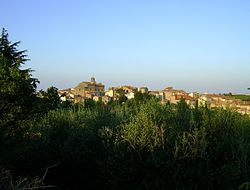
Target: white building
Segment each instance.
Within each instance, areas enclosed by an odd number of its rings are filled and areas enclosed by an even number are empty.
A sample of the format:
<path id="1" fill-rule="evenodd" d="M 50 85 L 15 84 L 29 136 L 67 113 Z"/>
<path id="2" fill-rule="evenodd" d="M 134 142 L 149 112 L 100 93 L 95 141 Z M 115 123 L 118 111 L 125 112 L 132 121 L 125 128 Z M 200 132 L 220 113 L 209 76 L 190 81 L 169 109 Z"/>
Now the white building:
<path id="1" fill-rule="evenodd" d="M 135 98 L 134 97 L 134 92 L 131 92 L 124 95 L 129 99 Z"/>

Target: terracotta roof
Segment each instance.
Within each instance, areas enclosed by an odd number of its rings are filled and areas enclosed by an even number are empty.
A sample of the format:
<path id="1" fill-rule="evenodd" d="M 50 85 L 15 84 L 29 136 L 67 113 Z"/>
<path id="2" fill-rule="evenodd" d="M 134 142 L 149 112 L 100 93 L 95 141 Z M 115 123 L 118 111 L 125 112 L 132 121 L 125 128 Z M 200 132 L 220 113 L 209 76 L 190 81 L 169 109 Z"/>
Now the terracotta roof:
<path id="1" fill-rule="evenodd" d="M 183 98 L 186 100 L 190 100 L 190 101 L 194 99 L 190 96 L 186 95 L 175 95 L 175 99 L 177 100 L 181 100 Z"/>
<path id="2" fill-rule="evenodd" d="M 218 94 L 205 94 L 205 96 L 210 97 L 221 97 L 221 98 L 226 96 Z"/>

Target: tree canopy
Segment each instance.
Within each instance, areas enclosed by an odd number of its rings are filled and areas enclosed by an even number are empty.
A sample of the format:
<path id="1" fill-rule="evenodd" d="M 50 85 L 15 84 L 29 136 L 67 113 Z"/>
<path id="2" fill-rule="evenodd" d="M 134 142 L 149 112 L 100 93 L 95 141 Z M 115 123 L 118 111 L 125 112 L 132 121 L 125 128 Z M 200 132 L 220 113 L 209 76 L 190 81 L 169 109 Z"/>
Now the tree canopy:
<path id="1" fill-rule="evenodd" d="M 36 78 L 32 78 L 31 69 L 21 69 L 21 65 L 24 65 L 28 61 L 26 53 L 25 55 L 26 50 L 20 51 L 18 49 L 19 42 L 12 43 L 8 38 L 8 32 L 3 28 L 0 40 L 0 94 L 0 116 L 1 124 L 5 124 L 16 121 L 17 119 L 21 119 L 27 117 L 27 114 L 32 112 L 34 110 L 36 97 L 35 93 L 38 81 Z"/>

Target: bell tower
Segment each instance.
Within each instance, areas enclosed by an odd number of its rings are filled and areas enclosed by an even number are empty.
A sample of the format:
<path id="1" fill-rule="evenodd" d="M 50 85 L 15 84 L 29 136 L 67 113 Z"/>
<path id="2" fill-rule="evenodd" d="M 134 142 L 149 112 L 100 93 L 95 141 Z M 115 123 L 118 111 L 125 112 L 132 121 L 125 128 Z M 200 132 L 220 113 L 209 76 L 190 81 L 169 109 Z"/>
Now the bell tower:
<path id="1" fill-rule="evenodd" d="M 95 78 L 93 77 L 91 77 L 91 81 L 90 82 L 94 84 L 96 83 Z"/>

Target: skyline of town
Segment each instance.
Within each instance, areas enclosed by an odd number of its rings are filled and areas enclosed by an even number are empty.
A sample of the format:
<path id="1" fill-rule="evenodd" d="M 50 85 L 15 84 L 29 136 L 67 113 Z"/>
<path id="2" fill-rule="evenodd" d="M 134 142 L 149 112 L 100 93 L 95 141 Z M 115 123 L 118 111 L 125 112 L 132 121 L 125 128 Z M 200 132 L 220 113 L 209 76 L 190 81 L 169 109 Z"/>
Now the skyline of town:
<path id="1" fill-rule="evenodd" d="M 104 89 L 106 85 L 99 81 L 97 83 L 96 78 L 92 77 L 89 81 L 80 82 L 77 86 L 64 89 L 60 89 L 58 92 L 59 96 L 62 101 L 66 101 L 67 100 L 76 103 L 84 103 L 87 99 L 91 99 L 97 102 L 99 101 L 108 104 L 114 101 L 121 101 L 123 102 L 135 98 L 139 92 L 143 94 L 147 94 L 155 97 L 159 99 L 162 104 L 178 104 L 183 98 L 192 109 L 197 105 L 200 106 L 206 106 L 211 109 L 218 108 L 228 109 L 229 108 L 238 112 L 244 114 L 250 115 L 250 101 L 249 95 L 235 95 L 230 93 L 226 94 L 221 94 L 192 92 L 188 92 L 182 89 L 175 89 L 174 87 L 168 86 L 163 89 L 159 90 L 152 90 L 145 86 L 138 87 L 126 85 L 117 86 Z"/>
<path id="2" fill-rule="evenodd" d="M 105 84 L 105 90 L 109 89 L 113 87 L 126 86 L 132 86 L 137 88 L 142 87 L 146 87 L 151 91 L 159 91 L 165 88 L 166 87 L 174 87 L 180 89 L 182 89 L 188 92 L 193 92 L 217 94 L 224 94 L 228 93 L 237 94 L 250 94 L 250 90 L 248 86 L 240 92 L 229 91 L 231 90 L 229 89 L 228 89 L 224 91 L 220 91 L 215 89 L 213 90 L 198 90 L 194 88 L 182 87 L 180 86 L 182 85 L 176 86 L 172 85 L 169 83 L 165 83 L 161 84 L 161 86 L 157 88 L 152 85 L 145 85 L 149 82 L 141 83 L 142 84 L 134 82 L 130 83 L 118 83 L 116 82 L 112 84 L 109 81 L 107 86 L 105 81 L 103 84 Z M 63 89 L 72 88 L 77 84 L 80 82 L 81 83 L 87 80 L 82 80 L 68 86 L 64 85 L 60 88 L 59 88 L 56 86 L 54 86 L 61 90 Z M 91 77 L 86 77 L 86 79 L 91 78 L 96 78 L 95 75 L 91 75 Z M 206 89 L 206 87 L 203 88 Z M 100 82 L 99 78 L 98 79 Z M 38 88 L 41 89 L 43 88 Z M 244 91 L 246 92 L 243 92 Z"/>
<path id="3" fill-rule="evenodd" d="M 162 91 L 163 89 L 171 87 L 172 88 L 176 88 L 176 86 L 170 85 L 166 85 L 162 88 L 150 88 L 149 86 L 145 85 L 140 85 L 122 84 L 113 85 L 109 86 L 105 85 L 106 84 L 102 82 L 98 82 L 97 84 L 101 85 L 104 92 L 105 91 L 106 91 L 113 88 L 125 87 L 140 88 L 147 88 L 149 92 L 150 91 Z M 246 88 L 247 92 L 245 93 L 235 93 L 230 91 L 226 92 L 215 92 L 203 91 L 193 90 L 189 90 L 177 87 L 177 89 L 185 90 L 186 92 L 193 93 L 195 92 L 203 94 L 241 94 L 250 95 L 250 87 L 248 87 Z M 85 81 L 80 81 L 80 84 L 78 81 L 78 86 L 76 86 L 76 84 L 62 88 L 58 88 L 58 90 L 62 90 L 67 89 L 78 87 L 81 84 L 85 83 L 89 83 L 88 80 L 83 80 Z M 96 77 L 93 74 L 90 78 L 90 82 L 96 83 Z M 57 88 L 56 85 L 55 87 Z"/>
<path id="4" fill-rule="evenodd" d="M 38 1 L 27 0 L 14 2 L 10 0 L 1 2 L 3 7 L 11 7 L 13 14 L 9 14 L 9 9 L 3 9 L 0 13 L 0 26 L 8 30 L 9 36 L 12 42 L 21 40 L 20 49 L 23 50 L 27 49 L 28 58 L 32 60 L 25 65 L 34 70 L 33 75 L 41 81 L 37 89 L 45 89 L 52 86 L 62 89 L 75 84 L 93 75 L 108 86 L 126 85 L 141 86 L 147 86 L 151 89 L 161 89 L 167 86 L 172 86 L 189 91 L 194 91 L 216 93 L 248 93 L 250 64 L 250 27 L 249 23 L 250 17 L 250 1 L 244 0 L 235 1 L 227 0 L 218 1 L 214 0 L 206 1 L 189 0 L 165 1 L 131 1 L 117 1 L 113 0 L 103 1 L 98 0 L 88 1 L 61 1 L 57 0 L 53 1 L 46 0 Z"/>

